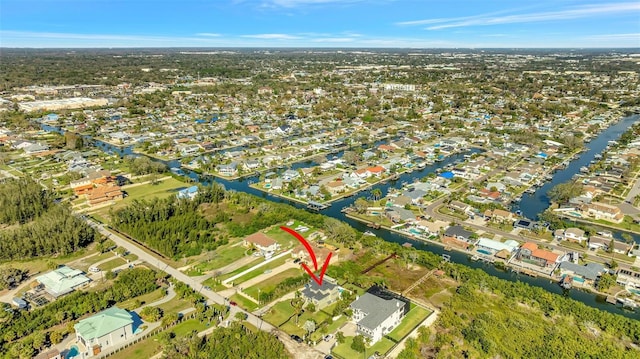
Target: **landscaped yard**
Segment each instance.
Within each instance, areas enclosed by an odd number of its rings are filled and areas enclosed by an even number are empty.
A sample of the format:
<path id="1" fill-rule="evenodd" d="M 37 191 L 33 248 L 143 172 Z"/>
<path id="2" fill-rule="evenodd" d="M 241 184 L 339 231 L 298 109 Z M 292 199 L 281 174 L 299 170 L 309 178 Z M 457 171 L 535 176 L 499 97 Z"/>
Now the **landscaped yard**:
<path id="1" fill-rule="evenodd" d="M 156 301 L 164 297 L 165 295 L 166 288 L 159 288 L 154 291 L 134 298 L 129 299 L 119 304 L 118 306 L 123 309 L 132 310 L 136 308 L 135 305 L 136 301 L 139 301 L 143 305 L 147 305 Z"/>
<path id="2" fill-rule="evenodd" d="M 432 312 L 420 306 L 417 306 L 412 309 L 407 314 L 398 327 L 388 334 L 389 337 L 397 341 L 401 340 L 407 335 L 421 322 Z"/>
<path id="3" fill-rule="evenodd" d="M 200 321 L 196 319 L 188 319 L 178 324 L 174 327 L 170 329 L 176 336 L 183 336 L 189 334 L 193 331 L 199 332 L 204 330 L 208 327 L 205 323 Z"/>
<path id="4" fill-rule="evenodd" d="M 172 300 L 168 302 L 162 304 L 157 307 L 163 310 L 164 315 L 171 313 L 177 313 L 188 308 L 193 307 L 192 303 L 186 300 L 182 299 L 177 299 L 177 297 Z"/>
<path id="5" fill-rule="evenodd" d="M 97 267 L 101 270 L 104 271 L 108 271 L 120 266 L 127 264 L 126 260 L 120 257 L 117 257 L 113 259 L 98 265 Z"/>
<path id="6" fill-rule="evenodd" d="M 150 358 L 161 350 L 161 344 L 157 340 L 157 335 L 154 335 L 140 342 L 126 348 L 110 356 L 110 358 L 117 359 L 146 359 Z"/>
<path id="7" fill-rule="evenodd" d="M 267 279 L 255 285 L 244 290 L 244 292 L 254 298 L 258 299 L 258 295 L 259 290 L 263 292 L 270 292 L 278 286 L 285 279 L 299 276 L 304 273 L 301 269 L 297 268 L 290 268 Z"/>
<path id="8" fill-rule="evenodd" d="M 278 303 L 274 305 L 268 313 L 263 316 L 264 320 L 275 326 L 278 326 L 282 324 L 290 317 L 294 314 L 294 309 L 290 306 L 290 301 L 286 300 Z"/>
<path id="9" fill-rule="evenodd" d="M 393 347 L 394 343 L 390 340 L 384 337 L 379 341 L 372 346 L 366 349 L 365 353 L 357 352 L 350 348 L 353 341 L 353 337 L 346 337 L 345 342 L 336 346 L 336 347 L 331 351 L 336 354 L 342 358 L 348 359 L 355 358 L 368 358 L 376 352 L 380 353 L 383 356 Z"/>

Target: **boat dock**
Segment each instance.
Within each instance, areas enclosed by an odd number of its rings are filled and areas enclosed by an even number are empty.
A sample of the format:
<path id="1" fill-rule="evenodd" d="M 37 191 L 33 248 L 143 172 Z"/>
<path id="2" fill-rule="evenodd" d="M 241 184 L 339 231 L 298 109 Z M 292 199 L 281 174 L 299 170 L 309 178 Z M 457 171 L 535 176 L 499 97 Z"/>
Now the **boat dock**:
<path id="1" fill-rule="evenodd" d="M 311 210 L 318 211 L 323 210 L 329 207 L 330 205 L 318 202 L 313 201 L 309 201 L 307 205 L 307 208 Z"/>

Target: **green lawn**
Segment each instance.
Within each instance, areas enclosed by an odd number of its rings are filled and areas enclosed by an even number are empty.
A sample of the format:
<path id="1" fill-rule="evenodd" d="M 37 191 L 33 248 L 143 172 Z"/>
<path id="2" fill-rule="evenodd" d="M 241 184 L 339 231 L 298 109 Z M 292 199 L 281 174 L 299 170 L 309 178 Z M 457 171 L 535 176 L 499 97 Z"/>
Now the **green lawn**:
<path id="1" fill-rule="evenodd" d="M 288 256 L 284 256 L 277 259 L 242 276 L 233 281 L 235 285 L 245 282 L 258 276 L 268 270 L 271 270 L 280 266 L 286 262 L 289 258 Z M 254 262 L 251 263 L 255 266 Z M 242 271 L 238 271 L 239 274 Z M 249 268 L 245 268 L 245 270 Z"/>
<path id="2" fill-rule="evenodd" d="M 397 341 L 401 340 L 407 335 L 421 322 L 428 316 L 431 312 L 421 307 L 417 306 L 412 309 L 408 313 L 397 328 L 395 328 L 392 332 L 388 334 L 389 337 Z"/>
<path id="3" fill-rule="evenodd" d="M 176 336 L 183 336 L 189 334 L 193 331 L 199 332 L 205 330 L 207 327 L 206 323 L 200 321 L 196 319 L 188 319 L 178 324 L 174 327 L 170 329 Z"/>
<path id="4" fill-rule="evenodd" d="M 390 340 L 384 337 L 379 341 L 372 346 L 366 349 L 365 353 L 356 352 L 350 347 L 354 337 L 346 337 L 345 342 L 336 346 L 332 351 L 332 352 L 345 359 L 360 358 L 367 358 L 374 354 L 376 351 L 383 355 L 384 355 L 393 347 L 394 343 Z"/>
<path id="5" fill-rule="evenodd" d="M 126 348 L 110 356 L 110 358 L 117 359 L 147 359 L 160 352 L 162 348 L 160 344 L 157 340 L 157 335 L 154 335 L 140 342 Z"/>
<path id="6" fill-rule="evenodd" d="M 231 272 L 225 274 L 219 277 L 220 280 L 224 280 L 228 278 L 232 277 L 244 271 L 253 267 L 258 264 L 263 262 L 266 259 L 263 257 L 256 257 L 256 259 L 249 263 Z"/>
<path id="7" fill-rule="evenodd" d="M 294 314 L 294 310 L 291 306 L 289 300 L 283 301 L 278 303 L 274 305 L 268 313 L 263 316 L 264 320 L 275 326 L 279 326 L 290 317 Z"/>
<path id="8" fill-rule="evenodd" d="M 131 310 L 136 309 L 134 305 L 137 299 L 144 305 L 152 303 L 164 297 L 166 288 L 159 288 L 154 291 L 134 298 L 132 298 L 120 303 L 118 306 L 124 309 Z"/>
<path id="9" fill-rule="evenodd" d="M 117 257 L 113 259 L 98 265 L 98 268 L 104 271 L 108 271 L 120 266 L 127 264 L 127 263 L 124 259 L 120 257 Z"/>
<path id="10" fill-rule="evenodd" d="M 258 305 L 254 302 L 249 299 L 242 296 L 238 294 L 235 294 L 230 297 L 230 301 L 235 301 L 240 307 L 250 312 L 251 312 L 258 308 Z"/>
<path id="11" fill-rule="evenodd" d="M 247 294 L 254 298 L 258 299 L 259 290 L 266 292 L 270 292 L 278 286 L 285 279 L 299 276 L 304 272 L 298 268 L 290 268 L 259 283 L 255 285 L 244 290 L 246 294 Z"/>
<path id="12" fill-rule="evenodd" d="M 26 270 L 31 274 L 50 271 L 48 265 L 49 261 L 60 265 L 68 263 L 97 252 L 95 248 L 96 246 L 92 244 L 88 247 L 68 255 L 51 258 L 43 258 L 24 260 L 13 260 L 0 263 L 0 268 L 11 267 Z M 72 265 L 72 269 L 77 267 Z"/>
<path id="13" fill-rule="evenodd" d="M 189 301 L 182 299 L 177 299 L 177 297 L 172 300 L 168 302 L 162 304 L 157 307 L 161 309 L 165 315 L 169 313 L 177 313 L 183 310 L 194 306 Z"/>
<path id="14" fill-rule="evenodd" d="M 196 269 L 202 272 L 209 271 L 216 269 L 221 268 L 230 264 L 244 257 L 247 249 L 241 245 L 234 246 L 228 246 L 225 248 L 220 248 L 216 249 L 212 255 L 212 259 L 201 263 L 195 266 Z"/>

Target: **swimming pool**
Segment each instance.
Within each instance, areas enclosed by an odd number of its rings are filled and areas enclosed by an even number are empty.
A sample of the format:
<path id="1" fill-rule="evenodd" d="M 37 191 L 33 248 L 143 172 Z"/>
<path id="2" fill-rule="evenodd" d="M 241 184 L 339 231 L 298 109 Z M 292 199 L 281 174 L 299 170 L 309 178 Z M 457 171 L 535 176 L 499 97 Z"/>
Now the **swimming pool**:
<path id="1" fill-rule="evenodd" d="M 381 213 L 376 211 L 371 211 L 370 214 L 373 215 L 378 215 Z"/>
<path id="2" fill-rule="evenodd" d="M 413 234 L 418 235 L 422 234 L 422 232 L 416 229 L 412 228 L 411 227 L 408 231 Z"/>
<path id="3" fill-rule="evenodd" d="M 74 358 L 79 355 L 79 350 L 77 346 L 75 345 L 73 345 L 69 350 L 66 355 L 66 359 Z"/>
<path id="4" fill-rule="evenodd" d="M 270 189 L 271 187 L 271 183 L 266 183 L 264 186 L 265 189 Z"/>
<path id="5" fill-rule="evenodd" d="M 640 290 L 629 288 L 628 291 L 636 295 L 640 296 Z"/>
<path id="6" fill-rule="evenodd" d="M 582 284 L 586 281 L 583 278 L 574 276 L 573 279 L 574 282 L 577 282 Z"/>
<path id="7" fill-rule="evenodd" d="M 575 217 L 582 217 L 582 215 L 580 213 L 572 211 L 573 212 L 569 212 L 569 214 Z"/>
<path id="8" fill-rule="evenodd" d="M 478 252 L 482 254 L 488 255 L 492 255 L 492 252 L 491 252 L 487 250 L 481 249 L 477 249 L 477 253 Z"/>

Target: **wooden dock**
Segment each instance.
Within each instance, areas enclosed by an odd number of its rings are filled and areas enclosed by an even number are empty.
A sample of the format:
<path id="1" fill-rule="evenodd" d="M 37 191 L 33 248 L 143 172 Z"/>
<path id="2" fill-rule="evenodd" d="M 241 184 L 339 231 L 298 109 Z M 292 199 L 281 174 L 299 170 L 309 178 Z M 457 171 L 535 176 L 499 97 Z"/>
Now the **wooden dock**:
<path id="1" fill-rule="evenodd" d="M 606 302 L 611 304 L 616 305 L 617 301 L 616 297 L 614 296 L 607 296 L 606 301 Z"/>

